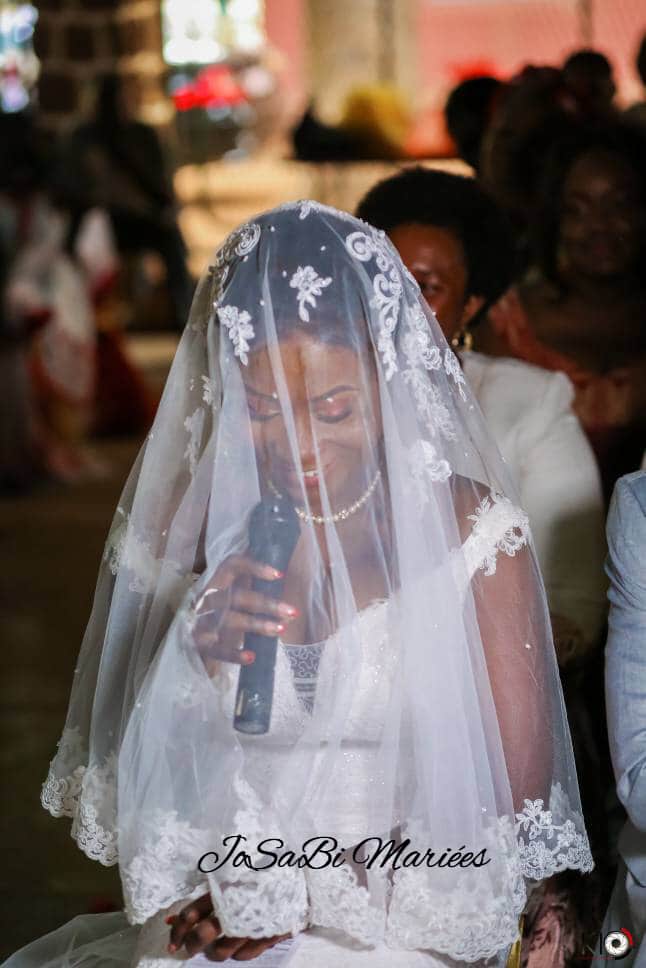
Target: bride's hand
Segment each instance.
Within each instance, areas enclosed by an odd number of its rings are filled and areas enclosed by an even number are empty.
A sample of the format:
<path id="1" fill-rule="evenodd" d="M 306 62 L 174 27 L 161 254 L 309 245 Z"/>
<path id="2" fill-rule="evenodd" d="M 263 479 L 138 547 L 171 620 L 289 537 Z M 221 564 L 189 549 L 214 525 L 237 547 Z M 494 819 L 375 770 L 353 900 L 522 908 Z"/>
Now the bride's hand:
<path id="1" fill-rule="evenodd" d="M 267 949 L 290 937 L 290 933 L 263 939 L 225 937 L 214 911 L 210 895 L 206 893 L 182 909 L 179 914 L 168 919 L 168 923 L 172 924 L 168 949 L 172 954 L 184 946 L 190 958 L 201 952 L 209 961 L 222 962 L 229 958 L 238 961 L 248 961 L 257 957 Z"/>
<path id="2" fill-rule="evenodd" d="M 271 637 L 280 636 L 285 628 L 285 624 L 295 619 L 299 611 L 290 604 L 251 590 L 251 582 L 254 577 L 270 582 L 278 580 L 283 577 L 280 572 L 245 555 L 234 555 L 226 559 L 213 576 L 195 604 L 195 620 L 193 628 L 193 637 L 206 666 L 216 661 L 246 665 L 254 661 L 255 653 L 244 650 L 244 636 L 248 631 Z"/>

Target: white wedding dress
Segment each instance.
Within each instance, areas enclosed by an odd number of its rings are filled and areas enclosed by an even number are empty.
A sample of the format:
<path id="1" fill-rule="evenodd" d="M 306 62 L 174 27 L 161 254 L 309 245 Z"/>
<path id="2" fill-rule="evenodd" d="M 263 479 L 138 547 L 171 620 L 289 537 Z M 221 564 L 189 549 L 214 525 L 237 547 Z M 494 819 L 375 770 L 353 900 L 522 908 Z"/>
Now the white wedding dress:
<path id="1" fill-rule="evenodd" d="M 161 908 L 142 925 L 129 925 L 124 914 L 82 916 L 13 955 L 3 968 L 168 968 L 187 961 L 194 966 L 212 964 L 201 955 L 191 959 L 166 952 L 170 932 L 164 918 L 185 906 L 187 897 Z M 328 802 L 344 815 L 348 831 L 356 830 L 357 841 L 366 836 L 368 809 L 372 794 L 371 739 L 381 728 L 380 711 L 388 706 L 385 700 L 399 658 L 388 628 L 389 602 L 379 600 L 358 614 L 364 656 L 345 740 L 346 753 L 343 771 L 333 778 Z M 463 963 L 436 953 L 392 947 L 385 942 L 365 947 L 330 929 L 317 928 L 300 933 L 295 942 L 252 963 L 269 968 L 275 964 L 298 968 L 445 968 Z M 528 540 L 527 516 L 506 499 L 483 500 L 469 536 L 454 557 L 454 570 L 465 590 L 476 572 L 495 573 L 498 553 L 515 554 Z M 290 736 L 315 703 L 315 681 L 323 663 L 334 660 L 335 635 L 320 646 L 284 646 L 278 650 L 271 741 Z M 553 834 L 572 856 L 578 852 L 580 869 L 590 869 L 588 841 L 571 824 L 559 826 L 559 790 L 555 788 L 551 801 Z M 172 891 L 173 871 L 162 867 L 152 873 L 149 866 L 160 860 L 152 844 L 150 858 L 142 857 L 139 865 L 151 878 L 147 885 L 142 877 L 142 909 Z M 71 813 L 75 805 L 69 800 L 70 785 L 59 780 L 47 790 L 48 807 L 54 814 Z M 281 755 L 280 742 L 270 751 L 258 737 L 245 737 L 246 751 L 260 776 L 268 755 Z M 87 828 L 80 813 L 76 815 L 76 837 L 91 851 L 95 817 L 86 809 Z M 530 847 L 533 818 L 529 810 L 517 827 L 521 854 Z M 221 677 L 223 701 L 233 710 L 236 669 Z M 505 946 L 495 958 L 469 963 L 479 968 L 504 968 L 509 950 Z M 348 918 L 360 919 L 364 916 L 356 896 L 348 897 Z M 548 857 L 540 876 L 548 876 L 557 869 L 556 850 L 552 869 Z M 325 907 L 325 889 L 318 888 L 317 904 Z M 204 894 L 206 882 L 200 883 L 191 896 Z M 310 889 L 316 893 L 316 879 L 310 878 Z M 528 648 L 530 643 L 519 643 L 519 648 Z M 160 839 L 169 833 L 168 829 L 160 832 Z"/>

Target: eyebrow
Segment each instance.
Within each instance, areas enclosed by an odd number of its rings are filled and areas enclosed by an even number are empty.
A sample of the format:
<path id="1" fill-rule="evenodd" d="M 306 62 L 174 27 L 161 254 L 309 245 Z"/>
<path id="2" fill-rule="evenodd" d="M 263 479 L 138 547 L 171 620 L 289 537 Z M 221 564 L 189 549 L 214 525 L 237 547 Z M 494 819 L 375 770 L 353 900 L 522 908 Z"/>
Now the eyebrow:
<path id="1" fill-rule="evenodd" d="M 311 399 L 310 403 L 317 403 L 341 392 L 353 391 L 357 391 L 359 388 L 348 385 L 339 385 Z M 275 403 L 278 402 L 278 396 L 271 394 L 266 394 L 258 391 L 249 385 L 245 383 L 245 389 L 255 395 L 261 398 Z"/>

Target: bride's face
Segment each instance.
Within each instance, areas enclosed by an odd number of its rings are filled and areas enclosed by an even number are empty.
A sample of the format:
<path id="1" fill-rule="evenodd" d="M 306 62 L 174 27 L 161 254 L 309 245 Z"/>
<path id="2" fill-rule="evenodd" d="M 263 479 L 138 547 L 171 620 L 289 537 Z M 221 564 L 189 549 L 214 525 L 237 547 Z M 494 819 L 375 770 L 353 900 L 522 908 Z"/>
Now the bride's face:
<path id="1" fill-rule="evenodd" d="M 373 367 L 352 348 L 320 342 L 300 331 L 279 342 L 279 349 L 291 414 L 283 413 L 280 388 L 276 384 L 272 355 L 265 346 L 252 353 L 244 377 L 256 451 L 265 481 L 270 481 L 282 493 L 287 493 L 296 504 L 303 504 L 303 485 L 313 513 L 323 513 L 321 493 L 325 489 L 333 512 L 355 501 L 362 494 L 375 472 L 377 448 L 381 427 L 377 380 Z M 295 437 L 291 438 L 290 415 Z M 300 465 L 295 461 L 295 447 Z"/>

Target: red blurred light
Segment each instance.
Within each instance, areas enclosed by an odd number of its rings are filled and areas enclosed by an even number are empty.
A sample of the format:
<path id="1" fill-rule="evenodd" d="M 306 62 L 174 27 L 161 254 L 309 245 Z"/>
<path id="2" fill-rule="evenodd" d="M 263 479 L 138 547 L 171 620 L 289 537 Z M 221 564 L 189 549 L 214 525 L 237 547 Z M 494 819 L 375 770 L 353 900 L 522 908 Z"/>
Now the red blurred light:
<path id="1" fill-rule="evenodd" d="M 178 111 L 184 111 L 196 108 L 212 108 L 233 107 L 247 100 L 243 90 L 236 80 L 230 68 L 225 65 L 212 65 L 200 71 L 193 81 L 177 89 L 172 95 L 175 106 Z"/>
<path id="2" fill-rule="evenodd" d="M 503 80 L 502 72 L 495 62 L 485 59 L 478 59 L 461 62 L 454 62 L 449 65 L 449 71 L 452 81 L 457 84 L 470 79 L 485 76 L 491 76 Z"/>

